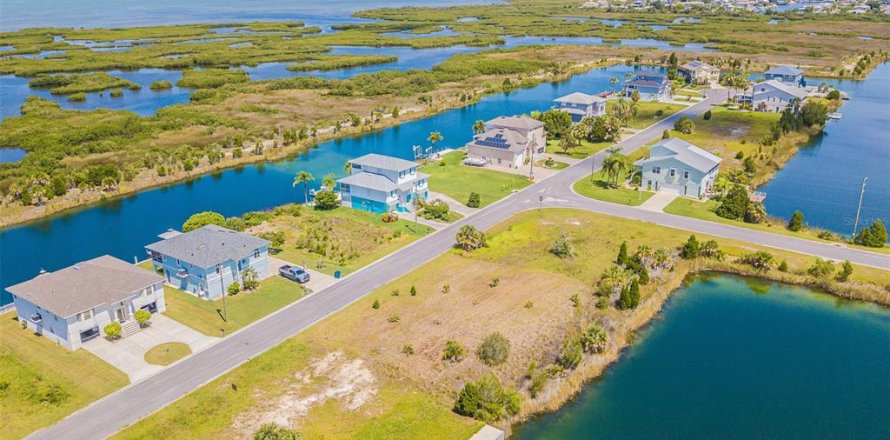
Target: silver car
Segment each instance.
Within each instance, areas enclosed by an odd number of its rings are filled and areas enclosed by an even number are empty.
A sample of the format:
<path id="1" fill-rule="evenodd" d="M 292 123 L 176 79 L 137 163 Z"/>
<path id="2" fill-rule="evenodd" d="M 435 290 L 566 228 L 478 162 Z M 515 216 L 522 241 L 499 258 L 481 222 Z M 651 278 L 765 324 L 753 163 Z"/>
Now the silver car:
<path id="1" fill-rule="evenodd" d="M 286 265 L 279 268 L 279 274 L 284 277 L 291 280 L 299 283 L 304 284 L 310 281 L 310 274 L 301 267 L 297 266 L 290 265 Z"/>

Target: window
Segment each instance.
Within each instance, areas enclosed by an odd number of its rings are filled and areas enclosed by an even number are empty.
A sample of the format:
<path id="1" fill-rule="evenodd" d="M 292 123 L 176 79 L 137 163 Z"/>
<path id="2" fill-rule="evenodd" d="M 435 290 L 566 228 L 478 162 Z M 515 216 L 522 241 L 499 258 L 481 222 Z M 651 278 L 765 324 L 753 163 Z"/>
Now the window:
<path id="1" fill-rule="evenodd" d="M 685 179 L 689 179 L 690 172 L 688 171 L 690 170 L 684 170 L 683 178 Z"/>
<path id="2" fill-rule="evenodd" d="M 151 286 L 144 288 L 142 292 L 142 296 L 150 296 L 153 292 L 154 291 L 152 286 Z"/>
<path id="3" fill-rule="evenodd" d="M 675 177 L 676 173 L 676 169 L 671 168 L 669 173 L 670 177 Z"/>
<path id="4" fill-rule="evenodd" d="M 260 252 L 258 249 L 254 251 L 254 258 L 259 258 L 260 256 Z"/>
<path id="5" fill-rule="evenodd" d="M 362 168 L 363 167 L 359 164 L 353 163 L 352 165 L 352 169 L 355 170 L 361 170 Z"/>
<path id="6" fill-rule="evenodd" d="M 174 260 L 176 261 L 177 266 L 181 266 L 181 261 L 178 259 Z"/>
<path id="7" fill-rule="evenodd" d="M 215 268 L 215 272 L 218 274 L 222 273 L 221 272 L 221 265 L 219 264 L 217 264 Z"/>
<path id="8" fill-rule="evenodd" d="M 84 321 L 92 318 L 93 316 L 93 310 L 91 309 L 77 314 L 76 317 L 77 321 Z"/>
<path id="9" fill-rule="evenodd" d="M 653 173 L 658 174 L 660 174 L 661 170 L 660 167 L 656 167 L 658 166 L 654 167 L 653 168 Z"/>

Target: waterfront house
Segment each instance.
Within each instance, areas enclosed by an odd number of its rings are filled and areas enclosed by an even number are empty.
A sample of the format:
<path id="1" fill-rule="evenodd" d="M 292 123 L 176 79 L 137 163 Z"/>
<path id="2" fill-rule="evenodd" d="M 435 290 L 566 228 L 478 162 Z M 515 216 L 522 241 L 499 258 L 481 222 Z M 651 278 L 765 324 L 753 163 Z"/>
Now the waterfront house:
<path id="1" fill-rule="evenodd" d="M 544 123 L 528 116 L 521 115 L 519 116 L 501 116 L 485 122 L 485 130 L 504 129 L 515 131 L 526 138 L 534 156 L 545 153 L 547 141 Z"/>
<path id="2" fill-rule="evenodd" d="M 517 131 L 499 128 L 486 131 L 474 137 L 474 139 L 466 145 L 468 157 L 472 159 L 483 159 L 486 164 L 511 168 L 518 168 L 522 166 L 528 156 L 530 147 L 530 140 Z"/>
<path id="3" fill-rule="evenodd" d="M 698 85 L 706 85 L 719 82 L 720 75 L 720 71 L 718 68 L 698 60 L 693 60 L 691 62 L 681 65 L 678 70 L 681 75 L 686 79 L 688 83 Z"/>
<path id="4" fill-rule="evenodd" d="M 750 97 L 751 104 L 754 109 L 759 111 L 780 112 L 791 105 L 795 111 L 804 103 L 810 93 L 809 89 L 792 84 L 783 82 L 776 80 L 767 80 L 754 85 Z"/>
<path id="5" fill-rule="evenodd" d="M 163 240 L 147 245 L 146 249 L 155 270 L 163 273 L 167 283 L 203 299 L 217 299 L 222 297 L 233 283 L 237 282 L 243 285 L 243 274 L 251 267 L 259 279 L 270 277 L 268 248 L 270 241 L 215 225 L 207 225 L 192 231 L 184 233 L 169 231 L 159 236 Z"/>
<path id="6" fill-rule="evenodd" d="M 649 189 L 657 191 L 667 191 L 686 196 L 700 198 L 705 196 L 710 190 L 716 178 L 721 160 L 720 158 L 690 143 L 678 138 L 673 137 L 661 141 L 651 147 L 648 158 L 637 161 L 635 165 L 642 176 L 642 184 Z"/>
<path id="7" fill-rule="evenodd" d="M 650 71 L 639 71 L 632 77 L 624 82 L 624 95 L 630 97 L 636 90 L 640 95 L 640 99 L 646 101 L 652 101 L 669 100 L 671 93 L 671 84 L 666 75 L 658 72 Z"/>
<path id="8" fill-rule="evenodd" d="M 368 154 L 351 160 L 351 174 L 338 180 L 343 206 L 379 213 L 398 211 L 403 212 L 413 211 L 416 198 L 427 199 L 429 195 L 428 186 L 428 175 L 419 172 L 416 162 L 379 154 Z"/>
<path id="9" fill-rule="evenodd" d="M 799 86 L 805 85 L 803 73 L 801 70 L 791 66 L 784 65 L 782 66 L 775 66 L 764 73 L 765 80 L 773 80 L 792 85 Z"/>
<path id="10" fill-rule="evenodd" d="M 163 286 L 164 279 L 158 275 L 111 256 L 105 255 L 53 272 L 43 272 L 33 279 L 8 287 L 7 291 L 12 294 L 19 321 L 36 333 L 69 349 L 75 350 L 85 342 L 104 334 L 104 327 L 112 322 L 122 322 L 123 334 L 138 330 L 138 324 L 133 317 L 134 313 L 141 309 L 154 313 L 162 312 L 166 309 Z"/>
<path id="11" fill-rule="evenodd" d="M 605 114 L 607 100 L 603 97 L 576 92 L 556 99 L 554 108 L 569 113 L 575 123 L 579 122 L 586 117 L 597 117 Z"/>

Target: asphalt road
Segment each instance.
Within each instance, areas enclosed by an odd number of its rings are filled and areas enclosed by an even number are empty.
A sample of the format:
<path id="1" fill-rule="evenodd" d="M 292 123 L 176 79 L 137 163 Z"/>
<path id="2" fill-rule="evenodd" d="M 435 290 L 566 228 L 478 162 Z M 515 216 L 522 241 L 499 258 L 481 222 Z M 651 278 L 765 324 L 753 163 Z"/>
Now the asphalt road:
<path id="1" fill-rule="evenodd" d="M 315 323 L 448 250 L 453 246 L 455 233 L 463 224 L 471 224 L 482 229 L 487 229 L 522 211 L 543 207 L 559 207 L 576 208 L 635 220 L 646 221 L 693 232 L 744 241 L 776 248 L 882 268 L 890 269 L 890 256 L 753 230 L 587 199 L 572 192 L 570 185 L 589 174 L 596 164 L 600 164 L 605 153 L 601 152 L 549 178 L 530 186 L 424 238 L 356 272 L 330 287 L 288 306 L 206 349 L 141 382 L 133 384 L 73 414 L 55 425 L 33 434 L 28 438 L 54 440 L 77 440 L 105 438 L 170 404 L 184 395 L 311 326 Z M 725 100 L 725 91 L 714 90 L 708 93 L 708 99 L 689 107 L 621 142 L 619 146 L 626 154 L 660 137 L 663 131 L 672 127 L 675 120 L 683 115 L 692 117 Z"/>

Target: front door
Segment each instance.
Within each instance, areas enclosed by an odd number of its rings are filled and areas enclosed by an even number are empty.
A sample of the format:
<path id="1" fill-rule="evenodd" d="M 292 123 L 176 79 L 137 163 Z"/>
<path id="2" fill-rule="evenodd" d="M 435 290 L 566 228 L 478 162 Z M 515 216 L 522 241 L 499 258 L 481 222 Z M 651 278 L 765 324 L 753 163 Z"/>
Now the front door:
<path id="1" fill-rule="evenodd" d="M 116 317 L 119 322 L 123 322 L 127 320 L 128 315 L 126 310 L 125 307 L 119 307 L 116 311 Z"/>

